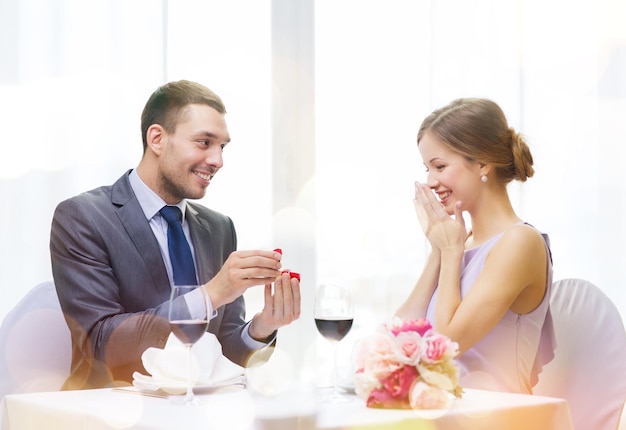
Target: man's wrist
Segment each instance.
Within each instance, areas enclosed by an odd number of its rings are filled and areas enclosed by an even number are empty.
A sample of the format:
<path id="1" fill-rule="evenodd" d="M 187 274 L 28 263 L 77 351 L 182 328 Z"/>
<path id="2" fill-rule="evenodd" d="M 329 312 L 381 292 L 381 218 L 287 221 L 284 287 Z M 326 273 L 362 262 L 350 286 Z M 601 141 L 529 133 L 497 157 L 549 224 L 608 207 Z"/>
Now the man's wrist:
<path id="1" fill-rule="evenodd" d="M 277 329 L 272 332 L 268 335 L 264 336 L 263 329 L 260 334 L 258 328 L 259 320 L 258 322 L 259 313 L 250 321 L 247 328 L 248 334 L 252 340 L 263 343 L 268 343 L 272 341 L 276 337 L 277 333 Z"/>
<path id="2" fill-rule="evenodd" d="M 267 344 L 273 341 L 277 335 L 277 330 L 276 330 L 269 335 L 269 336 L 262 338 L 258 338 L 249 333 L 251 338 L 256 341 L 259 342 Z"/>

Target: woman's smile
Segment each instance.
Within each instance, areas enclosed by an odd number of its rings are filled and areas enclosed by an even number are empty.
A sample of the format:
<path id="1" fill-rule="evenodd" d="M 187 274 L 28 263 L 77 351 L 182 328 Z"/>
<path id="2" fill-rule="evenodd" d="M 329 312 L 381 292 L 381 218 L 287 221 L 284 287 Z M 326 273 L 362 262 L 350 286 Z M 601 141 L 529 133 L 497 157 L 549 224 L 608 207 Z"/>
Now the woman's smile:
<path id="1" fill-rule="evenodd" d="M 439 198 L 441 203 L 445 205 L 445 204 L 452 192 L 448 190 L 448 191 L 439 192 L 435 193 L 437 194 Z"/>

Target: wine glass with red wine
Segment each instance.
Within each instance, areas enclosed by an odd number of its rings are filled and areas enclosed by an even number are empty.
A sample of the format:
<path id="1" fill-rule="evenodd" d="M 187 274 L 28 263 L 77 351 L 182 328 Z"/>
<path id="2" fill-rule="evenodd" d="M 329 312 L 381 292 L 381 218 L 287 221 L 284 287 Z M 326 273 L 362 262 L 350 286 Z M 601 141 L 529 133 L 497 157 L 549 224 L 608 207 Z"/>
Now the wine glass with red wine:
<path id="1" fill-rule="evenodd" d="M 174 403 L 193 405 L 200 403 L 199 398 L 193 394 L 193 383 L 191 375 L 192 369 L 192 347 L 202 336 L 208 328 L 209 320 L 207 313 L 206 295 L 203 290 L 193 297 L 189 294 L 202 287 L 198 285 L 189 285 L 185 286 L 175 285 L 172 288 L 170 297 L 168 318 L 170 327 L 174 335 L 186 346 L 188 358 L 187 369 L 187 385 L 186 394 L 181 398 L 175 398 Z M 194 305 L 193 300 L 197 301 L 197 297 L 202 297 L 202 303 Z"/>
<path id="2" fill-rule="evenodd" d="M 354 316 L 354 308 L 349 289 L 342 286 L 329 284 L 318 286 L 315 292 L 314 316 L 316 326 L 320 334 L 326 339 L 332 343 L 333 349 L 333 371 L 332 375 L 333 387 L 328 400 L 335 401 L 341 401 L 346 399 L 339 392 L 337 382 L 337 343 L 343 339 L 348 333 L 352 327 Z"/>

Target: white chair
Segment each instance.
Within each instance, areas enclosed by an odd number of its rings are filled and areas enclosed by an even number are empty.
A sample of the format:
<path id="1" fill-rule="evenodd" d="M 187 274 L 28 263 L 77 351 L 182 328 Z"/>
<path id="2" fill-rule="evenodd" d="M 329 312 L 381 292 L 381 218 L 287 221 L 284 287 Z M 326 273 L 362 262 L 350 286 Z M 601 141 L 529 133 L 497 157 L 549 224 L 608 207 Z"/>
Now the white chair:
<path id="1" fill-rule="evenodd" d="M 70 333 L 63 316 L 53 282 L 49 281 L 37 285 L 6 315 L 0 328 L 0 400 L 8 394 L 59 390 L 70 372 L 71 358 L 71 344 Z"/>
<path id="2" fill-rule="evenodd" d="M 565 398 L 568 402 L 575 430 L 616 430 L 619 424 L 620 416 L 626 397 L 626 332 L 619 311 L 611 300 L 596 286 L 588 281 L 580 279 L 565 279 L 554 282 L 550 305 L 555 332 L 556 346 L 554 359 L 544 367 L 533 390 L 533 394 Z"/>

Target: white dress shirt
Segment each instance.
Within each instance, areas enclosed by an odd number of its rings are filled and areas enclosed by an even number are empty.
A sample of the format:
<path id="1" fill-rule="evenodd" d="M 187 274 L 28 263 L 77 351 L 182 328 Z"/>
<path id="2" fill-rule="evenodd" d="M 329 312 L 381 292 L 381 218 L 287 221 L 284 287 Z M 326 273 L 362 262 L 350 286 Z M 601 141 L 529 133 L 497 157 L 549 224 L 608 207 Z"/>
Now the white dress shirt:
<path id="1" fill-rule="evenodd" d="M 173 286 L 173 271 L 168 247 L 167 234 L 168 225 L 166 220 L 162 217 L 159 211 L 167 203 L 144 183 L 134 168 L 129 176 L 130 185 L 133 190 L 155 236 L 159 244 L 163 260 L 165 264 L 170 282 Z M 192 316 L 197 316 L 203 314 L 202 297 L 202 291 L 199 289 L 189 293 L 186 297 Z M 176 205 L 181 211 L 183 230 L 189 244 L 194 260 L 194 267 L 196 267 L 196 278 L 198 278 L 197 273 L 197 263 L 193 245 L 190 235 L 188 222 L 186 220 L 186 200 L 184 199 Z M 254 339 L 248 333 L 249 323 L 242 332 L 242 337 L 246 344 L 252 348 L 262 348 L 266 343 L 259 342 Z M 214 318 L 217 314 L 209 298 L 207 298 L 207 314 Z"/>

